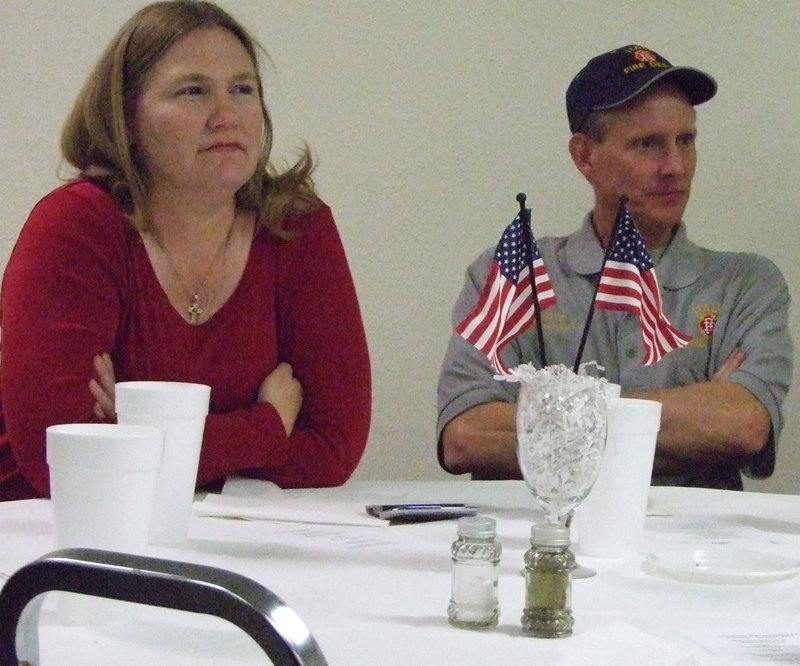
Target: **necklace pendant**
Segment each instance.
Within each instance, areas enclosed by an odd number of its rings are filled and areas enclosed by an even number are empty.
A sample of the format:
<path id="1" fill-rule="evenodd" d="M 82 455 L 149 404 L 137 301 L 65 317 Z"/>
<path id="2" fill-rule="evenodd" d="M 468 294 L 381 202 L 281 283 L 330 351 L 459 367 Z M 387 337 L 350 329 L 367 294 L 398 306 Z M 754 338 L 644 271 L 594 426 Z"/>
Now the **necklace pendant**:
<path id="1" fill-rule="evenodd" d="M 203 309 L 200 304 L 199 299 L 200 299 L 199 294 L 195 292 L 192 297 L 192 301 L 188 307 L 187 310 L 189 317 L 189 323 L 193 325 L 198 324 L 199 317 L 203 314 Z"/>

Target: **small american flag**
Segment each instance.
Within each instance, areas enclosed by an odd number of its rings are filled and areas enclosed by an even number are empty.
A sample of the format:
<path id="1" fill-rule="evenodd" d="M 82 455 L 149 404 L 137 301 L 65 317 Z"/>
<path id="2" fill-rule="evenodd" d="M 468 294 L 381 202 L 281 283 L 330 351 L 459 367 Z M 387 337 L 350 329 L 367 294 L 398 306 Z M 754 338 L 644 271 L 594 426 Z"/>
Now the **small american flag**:
<path id="1" fill-rule="evenodd" d="M 628 210 L 623 207 L 616 223 L 612 245 L 609 249 L 598 287 L 595 306 L 600 308 L 638 313 L 646 354 L 643 363 L 649 365 L 657 362 L 668 352 L 686 345 L 692 340 L 672 326 L 663 312 L 661 297 L 652 259 Z"/>
<path id="2" fill-rule="evenodd" d="M 535 277 L 534 282 L 540 310 L 555 304 L 556 299 L 536 242 L 525 230 L 522 220 L 518 215 L 505 230 L 497 246 L 486 283 L 476 306 L 456 328 L 456 332 L 487 356 L 494 370 L 501 374 L 508 374 L 507 369 L 500 358 L 499 353 L 505 345 L 527 328 L 535 319 L 535 307 L 528 263 L 529 248 Z"/>

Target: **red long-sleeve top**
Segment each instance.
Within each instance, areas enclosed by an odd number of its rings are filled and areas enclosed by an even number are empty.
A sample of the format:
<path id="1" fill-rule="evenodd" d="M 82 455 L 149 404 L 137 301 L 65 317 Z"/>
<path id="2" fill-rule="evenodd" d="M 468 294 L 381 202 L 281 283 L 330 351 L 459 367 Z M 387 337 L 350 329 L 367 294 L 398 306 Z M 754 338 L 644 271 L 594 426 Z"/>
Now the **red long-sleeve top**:
<path id="1" fill-rule="evenodd" d="M 162 380 L 204 383 L 213 387 L 198 471 L 198 486 L 218 481 L 235 472 L 270 480 L 283 487 L 332 486 L 345 482 L 360 460 L 367 441 L 371 410 L 371 379 L 367 344 L 355 289 L 331 210 L 323 205 L 315 212 L 290 218 L 286 225 L 298 235 L 287 242 L 258 227 L 241 281 L 231 297 L 205 324 L 189 325 L 170 304 L 155 275 L 140 236 L 106 192 L 87 180 L 76 180 L 52 192 L 37 204 L 22 230 L 4 274 L 1 305 L 2 348 L 0 374 L 0 500 L 49 495 L 49 479 L 45 453 L 45 428 L 52 424 L 96 421 L 88 385 L 94 356 L 107 350 L 111 355 L 117 380 Z M 289 363 L 303 387 L 303 404 L 291 434 L 288 438 L 276 409 L 256 400 L 259 385 L 281 360 Z"/>

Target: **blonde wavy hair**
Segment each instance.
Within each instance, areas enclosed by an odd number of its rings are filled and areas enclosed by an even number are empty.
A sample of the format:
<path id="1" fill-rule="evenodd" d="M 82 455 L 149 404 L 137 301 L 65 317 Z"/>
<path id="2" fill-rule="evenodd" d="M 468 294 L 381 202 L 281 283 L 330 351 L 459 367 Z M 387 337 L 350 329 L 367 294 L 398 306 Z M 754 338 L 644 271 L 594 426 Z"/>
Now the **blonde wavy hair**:
<path id="1" fill-rule="evenodd" d="M 79 171 L 82 176 L 93 180 L 109 191 L 138 230 L 147 232 L 151 227 L 146 173 L 132 146 L 130 130 L 136 102 L 146 75 L 175 41 L 195 29 L 218 27 L 228 30 L 239 40 L 252 60 L 256 73 L 264 125 L 264 140 L 255 173 L 235 194 L 237 210 L 255 212 L 261 224 L 279 237 L 288 238 L 284 225 L 287 215 L 313 210 L 320 205 L 311 177 L 314 165 L 307 145 L 297 162 L 280 173 L 270 162 L 273 137 L 272 122 L 264 101 L 263 83 L 259 68 L 259 53 L 266 55 L 266 51 L 234 18 L 211 2 L 188 0 L 174 0 L 150 4 L 137 12 L 122 27 L 103 53 L 77 99 L 62 132 L 61 147 L 65 160 Z"/>

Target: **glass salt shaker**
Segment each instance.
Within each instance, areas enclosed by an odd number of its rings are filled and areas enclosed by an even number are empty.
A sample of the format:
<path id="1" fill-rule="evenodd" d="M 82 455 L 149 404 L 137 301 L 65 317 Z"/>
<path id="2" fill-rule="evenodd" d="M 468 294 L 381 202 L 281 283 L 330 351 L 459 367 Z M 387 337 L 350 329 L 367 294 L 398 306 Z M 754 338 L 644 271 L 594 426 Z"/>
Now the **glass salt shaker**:
<path id="1" fill-rule="evenodd" d="M 536 637 L 549 638 L 565 637 L 571 635 L 574 622 L 571 607 L 571 571 L 574 565 L 574 556 L 570 548 L 570 535 L 569 528 L 557 525 L 544 524 L 533 526 L 531 531 L 530 548 L 525 554 L 525 582 L 526 586 L 525 605 L 521 621 L 523 632 Z"/>
<path id="2" fill-rule="evenodd" d="M 457 537 L 450 548 L 453 563 L 451 597 L 448 607 L 448 617 L 450 624 L 460 628 L 484 628 L 496 626 L 499 618 L 498 588 L 499 564 L 502 548 L 496 537 L 496 520 L 483 516 L 460 517 L 457 524 Z"/>

